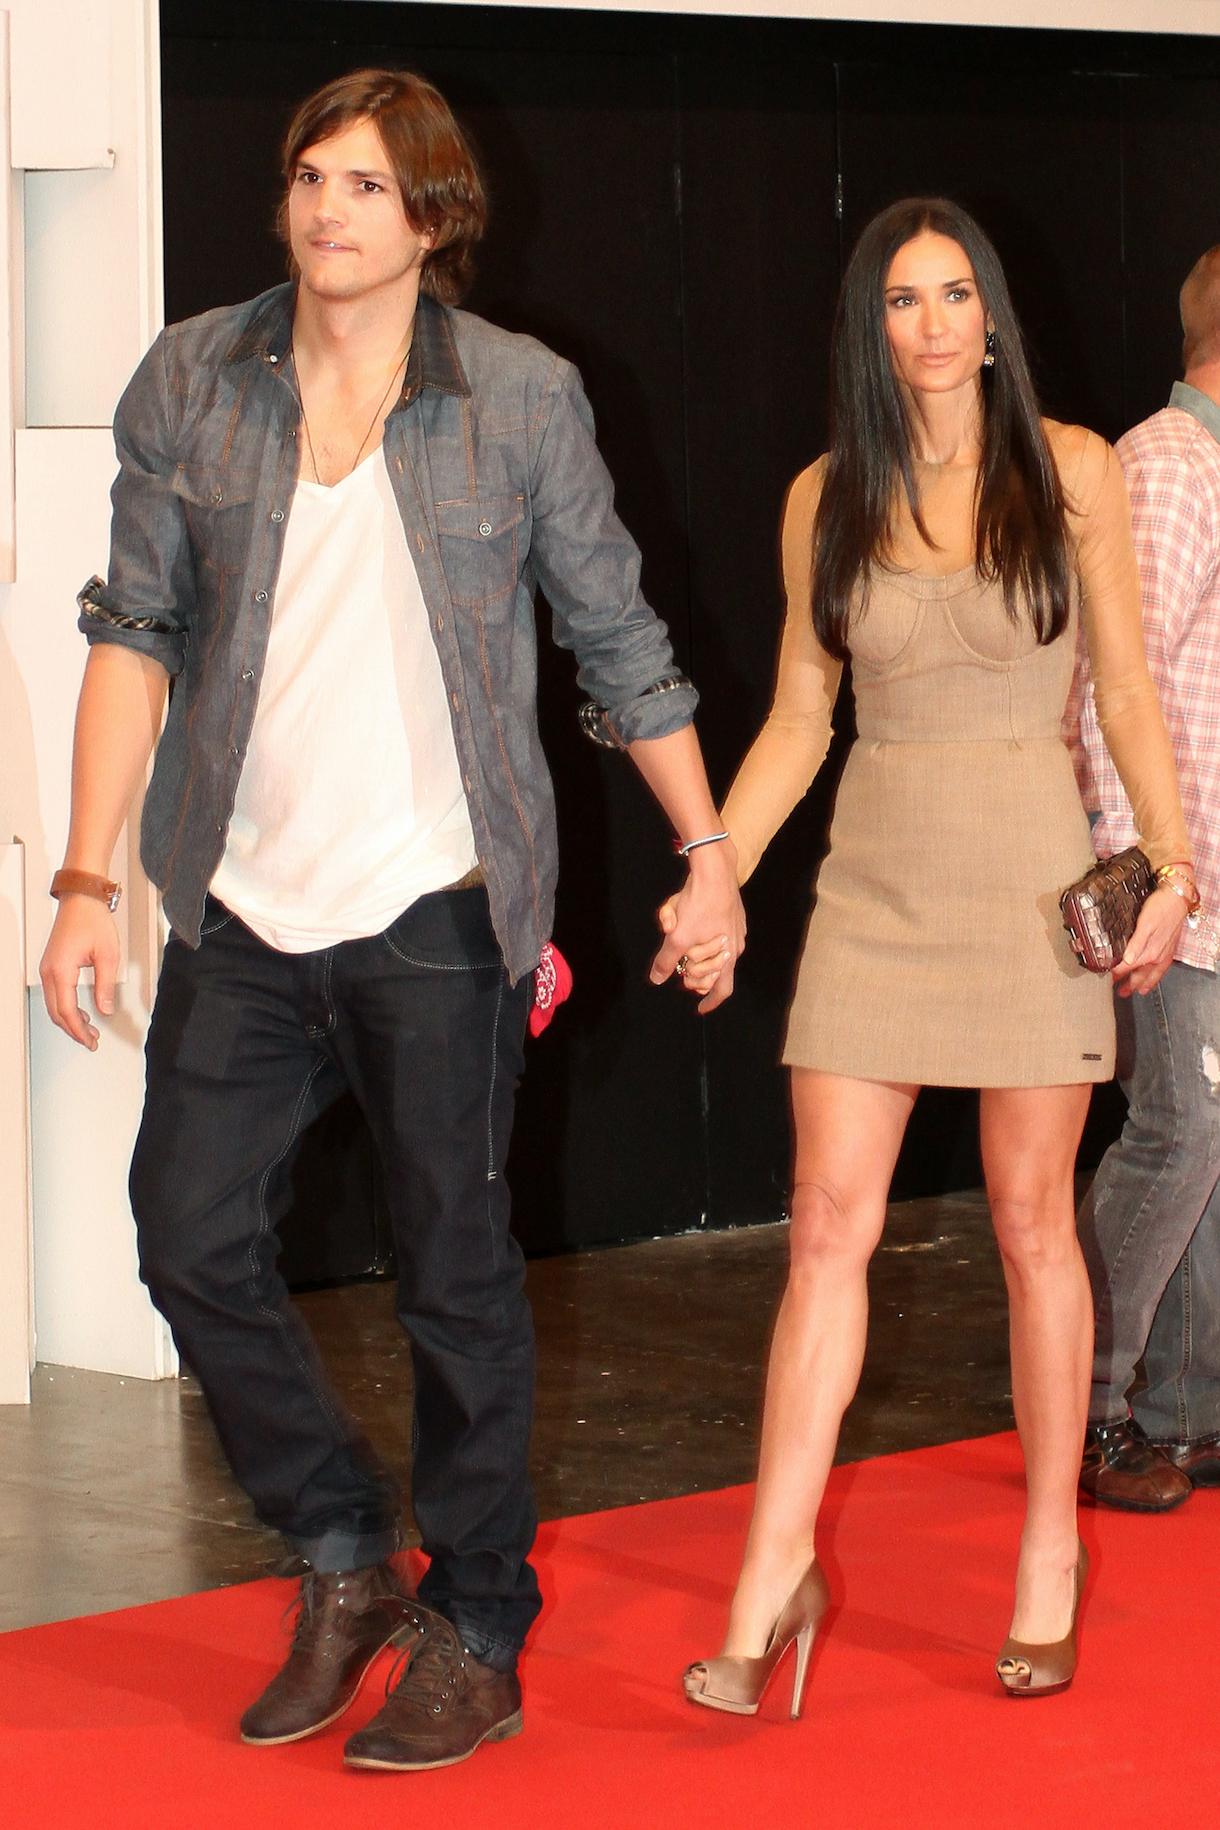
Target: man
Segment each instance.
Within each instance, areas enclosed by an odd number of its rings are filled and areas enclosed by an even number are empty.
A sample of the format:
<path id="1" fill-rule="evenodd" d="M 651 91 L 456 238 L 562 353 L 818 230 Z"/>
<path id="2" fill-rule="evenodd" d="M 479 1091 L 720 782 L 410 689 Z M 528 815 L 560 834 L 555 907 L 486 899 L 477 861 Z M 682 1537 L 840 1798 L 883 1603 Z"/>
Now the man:
<path id="1" fill-rule="evenodd" d="M 709 1009 L 729 993 L 744 934 L 732 847 L 720 830 L 691 721 L 696 699 L 639 587 L 639 555 L 616 517 L 578 376 L 551 352 L 454 309 L 486 214 L 478 172 L 445 102 L 428 84 L 402 72 L 364 71 L 331 84 L 303 104 L 287 134 L 282 222 L 296 283 L 169 329 L 152 346 L 119 405 L 110 576 L 83 591 L 81 625 L 91 644 L 77 722 L 71 833 L 43 975 L 50 1014 L 76 1040 L 96 1048 L 97 1032 L 76 1005 L 79 968 L 94 966 L 97 1010 L 111 1012 L 117 949 L 105 872 L 131 796 L 158 746 L 143 817 L 142 856 L 172 925 L 149 1036 L 147 1100 L 130 1176 L 142 1275 L 204 1390 L 225 1450 L 257 1510 L 308 1563 L 288 1663 L 241 1720 L 244 1740 L 264 1746 L 311 1735 L 344 1713 L 372 1660 L 394 1638 L 407 1666 L 382 1711 L 344 1750 L 350 1764 L 406 1770 L 450 1763 L 522 1727 L 517 1655 L 540 1602 L 529 1557 L 536 1521 L 526 1466 L 533 1397 L 533 1334 L 503 1175 L 534 969 L 550 930 L 557 864 L 553 798 L 536 728 L 533 584 L 546 590 L 558 641 L 575 650 L 603 737 L 628 750 L 688 848 L 689 875 L 651 977 L 680 973 Z M 381 1151 L 400 1260 L 399 1315 L 410 1337 L 415 1385 L 414 1510 L 429 1563 L 417 1600 L 402 1593 L 388 1559 L 399 1542 L 395 1486 L 343 1408 L 276 1270 L 283 1162 L 304 1125 L 348 1086 L 360 1101 Z"/>
<path id="2" fill-rule="evenodd" d="M 1194 1486 L 1220 1484 L 1220 991 L 1214 923 L 1197 908 L 1184 926 L 1175 961 L 1154 992 L 1119 1005 L 1120 1073 L 1130 1108 L 1121 1137 L 1107 1152 L 1078 1216 L 1096 1310 L 1095 1364 L 1080 1488 L 1105 1504 L 1138 1511 L 1164 1511 L 1187 1500 Z M 1185 381 L 1174 386 L 1168 407 L 1128 432 L 1117 448 L 1131 496 L 1148 657 L 1172 740 L 1195 861 L 1198 889 L 1183 874 L 1178 893 L 1214 912 L 1220 895 L 1220 245 L 1200 258 L 1181 290 Z M 1084 707 L 1075 754 L 1086 807 L 1100 811 L 1093 839 L 1100 858 L 1136 843 L 1133 818 L 1100 735 L 1090 695 Z M 1128 1406 L 1128 1393 L 1142 1355 L 1147 1383 Z"/>

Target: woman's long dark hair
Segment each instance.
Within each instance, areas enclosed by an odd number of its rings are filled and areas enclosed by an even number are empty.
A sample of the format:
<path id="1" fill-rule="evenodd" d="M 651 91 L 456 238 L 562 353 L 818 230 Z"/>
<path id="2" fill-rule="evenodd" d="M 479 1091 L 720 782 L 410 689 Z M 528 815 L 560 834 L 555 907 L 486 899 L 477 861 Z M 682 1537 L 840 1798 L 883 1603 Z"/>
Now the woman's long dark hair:
<path id="1" fill-rule="evenodd" d="M 1070 571 L 1063 490 L 1044 434 L 1021 334 L 998 255 L 986 234 L 966 211 L 949 200 L 917 198 L 895 203 L 872 220 L 855 246 L 842 285 L 832 338 L 829 464 L 815 520 L 812 608 L 815 631 L 825 649 L 844 659 L 853 596 L 889 548 L 896 492 L 901 482 L 920 534 L 932 546 L 921 512 L 915 483 L 910 423 L 896 377 L 885 325 L 885 288 L 891 264 L 900 247 L 926 230 L 946 237 L 962 246 L 973 270 L 982 303 L 994 325 L 994 366 L 983 370 L 983 438 L 976 506 L 975 558 L 980 577 L 1000 579 L 1009 615 L 1016 619 L 1026 608 L 1041 644 L 1061 635 L 1069 613 Z"/>

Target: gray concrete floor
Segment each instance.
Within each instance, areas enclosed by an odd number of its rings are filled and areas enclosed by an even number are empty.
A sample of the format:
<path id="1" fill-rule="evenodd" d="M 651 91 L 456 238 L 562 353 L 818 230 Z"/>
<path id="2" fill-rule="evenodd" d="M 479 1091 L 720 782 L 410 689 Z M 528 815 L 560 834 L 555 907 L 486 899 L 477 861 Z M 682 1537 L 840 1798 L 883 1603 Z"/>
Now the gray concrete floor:
<path id="1" fill-rule="evenodd" d="M 540 1516 L 549 1518 L 750 1481 L 754 1474 L 764 1358 L 786 1265 L 786 1226 L 769 1226 L 654 1241 L 530 1263 L 528 1283 L 538 1334 L 538 1397 L 532 1459 Z M 259 1525 L 224 1463 L 198 1387 L 191 1379 L 151 1383 L 40 1365 L 30 1407 L 0 1407 L 0 1630 L 153 1600 L 265 1574 L 283 1558 L 281 1540 Z M 894 1205 L 870 1275 L 870 1345 L 859 1393 L 845 1420 L 838 1458 L 848 1460 L 1011 1428 L 1005 1290 L 983 1195 L 968 1193 Z M 392 1290 L 382 1282 L 309 1293 L 297 1299 L 352 1410 L 408 1489 L 411 1363 L 393 1312 Z"/>

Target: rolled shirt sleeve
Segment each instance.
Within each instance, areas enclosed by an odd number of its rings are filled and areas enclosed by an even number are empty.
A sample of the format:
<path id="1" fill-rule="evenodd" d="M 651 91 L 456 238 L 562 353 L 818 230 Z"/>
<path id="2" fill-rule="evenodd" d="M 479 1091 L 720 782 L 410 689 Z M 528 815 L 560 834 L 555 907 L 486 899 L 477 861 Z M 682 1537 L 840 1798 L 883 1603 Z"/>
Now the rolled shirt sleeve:
<path id="1" fill-rule="evenodd" d="M 530 565 L 552 608 L 554 640 L 577 655 L 579 684 L 599 708 L 606 726 L 618 744 L 666 736 L 692 722 L 698 694 L 676 665 L 666 627 L 641 594 L 639 551 L 614 510 L 613 482 L 595 443 L 593 414 L 575 368 L 558 360 L 548 390 L 554 404 L 539 416 L 531 479 L 533 526 Z"/>
<path id="2" fill-rule="evenodd" d="M 90 642 L 108 642 L 128 647 L 159 662 L 174 677 L 184 669 L 196 590 L 191 542 L 182 500 L 173 487 L 175 463 L 168 454 L 173 445 L 164 333 L 160 335 L 142 360 L 119 403 L 113 428 L 120 469 L 111 491 L 113 509 L 108 579 L 92 578 L 81 590 L 79 626 Z"/>

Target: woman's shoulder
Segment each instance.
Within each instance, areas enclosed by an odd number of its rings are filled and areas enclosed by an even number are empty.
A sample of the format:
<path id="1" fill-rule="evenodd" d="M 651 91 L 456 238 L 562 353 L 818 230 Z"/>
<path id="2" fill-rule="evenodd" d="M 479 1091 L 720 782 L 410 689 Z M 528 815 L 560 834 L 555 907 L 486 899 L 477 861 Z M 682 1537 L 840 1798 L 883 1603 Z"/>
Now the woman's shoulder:
<path id="1" fill-rule="evenodd" d="M 1096 502 L 1112 468 L 1118 469 L 1117 457 L 1109 443 L 1100 435 L 1086 427 L 1043 418 L 1041 424 L 1046 441 L 1068 500 L 1069 510 L 1079 513 Z"/>
<path id="2" fill-rule="evenodd" d="M 825 480 L 829 454 L 824 454 L 795 477 L 790 485 L 786 496 L 784 517 L 786 525 L 792 522 L 807 526 L 811 529 Z"/>
<path id="3" fill-rule="evenodd" d="M 812 569 L 813 533 L 817 507 L 825 477 L 827 458 L 823 456 L 798 474 L 788 488 L 783 509 L 781 532 L 781 552 L 783 569 L 789 596 L 799 589 L 807 591 Z"/>

